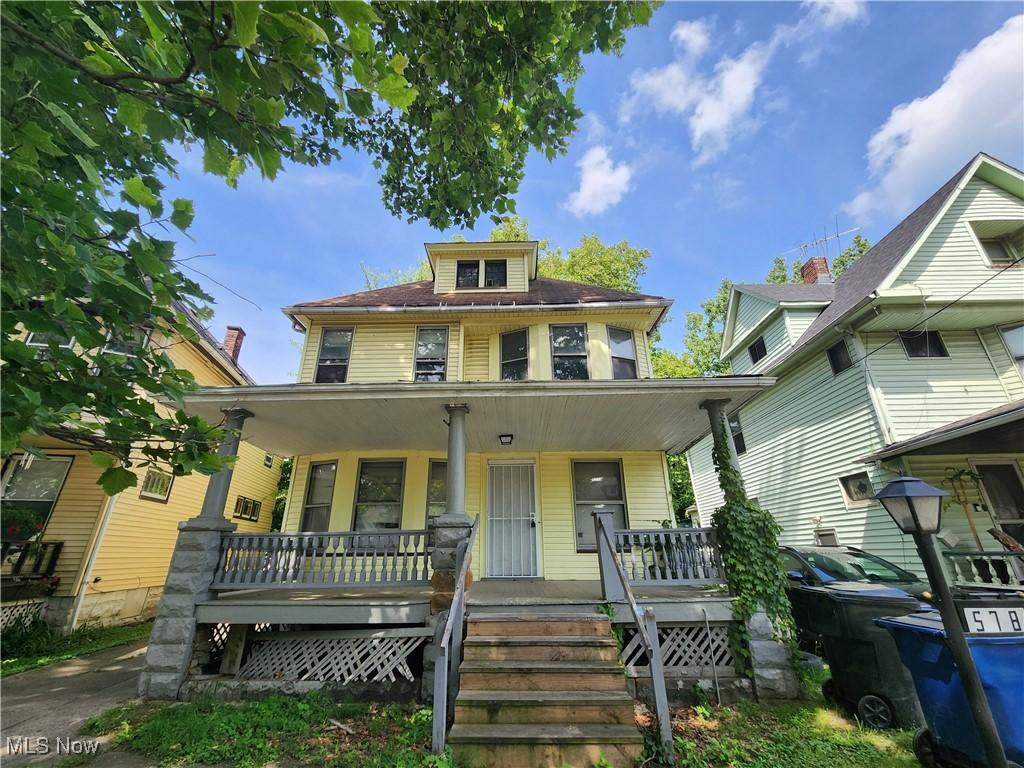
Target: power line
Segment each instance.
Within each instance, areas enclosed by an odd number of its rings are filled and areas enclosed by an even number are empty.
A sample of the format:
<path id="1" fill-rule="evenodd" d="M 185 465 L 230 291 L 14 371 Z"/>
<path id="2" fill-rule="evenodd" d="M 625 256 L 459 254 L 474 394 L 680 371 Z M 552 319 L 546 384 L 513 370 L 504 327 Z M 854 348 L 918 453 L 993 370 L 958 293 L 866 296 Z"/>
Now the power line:
<path id="1" fill-rule="evenodd" d="M 938 315 L 954 306 L 968 296 L 1022 261 L 1024 261 L 1024 257 L 1019 257 L 965 292 L 925 317 L 901 333 L 905 333 L 916 330 Z M 832 381 L 836 377 L 832 375 L 812 382 L 776 405 L 773 409 L 759 415 L 759 419 L 766 418 L 774 415 L 808 392 Z M 900 332 L 894 332 L 895 336 L 857 359 L 852 361 L 854 365 L 862 363 L 869 357 L 881 351 L 898 340 Z"/>

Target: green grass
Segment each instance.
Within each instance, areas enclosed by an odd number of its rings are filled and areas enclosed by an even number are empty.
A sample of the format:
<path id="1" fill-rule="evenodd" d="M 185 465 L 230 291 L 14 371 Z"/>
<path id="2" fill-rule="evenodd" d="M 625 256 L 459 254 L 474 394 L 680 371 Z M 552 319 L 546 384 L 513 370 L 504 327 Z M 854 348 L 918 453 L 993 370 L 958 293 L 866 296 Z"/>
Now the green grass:
<path id="1" fill-rule="evenodd" d="M 6 677 L 55 663 L 147 638 L 151 632 L 152 621 L 114 627 L 83 626 L 66 636 L 62 636 L 40 619 L 27 625 L 13 627 L 4 631 L 0 662 L 0 677 Z"/>
<path id="2" fill-rule="evenodd" d="M 110 710 L 84 723 L 83 733 L 94 736 L 112 734 L 118 747 L 150 757 L 162 768 L 173 768 L 203 764 L 222 764 L 239 768 L 255 768 L 286 759 L 325 768 L 451 768 L 450 758 L 430 754 L 431 709 L 404 706 L 337 703 L 318 693 L 299 697 L 278 696 L 235 703 L 205 699 L 181 704 L 134 704 Z"/>

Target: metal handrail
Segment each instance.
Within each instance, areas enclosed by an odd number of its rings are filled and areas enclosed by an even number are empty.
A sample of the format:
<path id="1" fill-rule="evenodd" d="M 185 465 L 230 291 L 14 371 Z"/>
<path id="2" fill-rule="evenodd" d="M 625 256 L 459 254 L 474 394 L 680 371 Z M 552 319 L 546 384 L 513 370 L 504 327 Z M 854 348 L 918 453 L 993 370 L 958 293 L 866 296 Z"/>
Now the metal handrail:
<path id="1" fill-rule="evenodd" d="M 456 552 L 456 562 L 459 566 L 452 602 L 438 646 L 434 677 L 432 751 L 437 754 L 444 752 L 448 723 L 449 698 L 453 702 L 458 690 L 458 668 L 460 660 L 465 610 L 466 582 L 472 558 L 472 552 L 479 527 L 479 515 L 470 526 L 470 535 L 458 545 Z"/>
<path id="2" fill-rule="evenodd" d="M 668 705 L 663 662 L 654 611 L 649 605 L 642 612 L 633 593 L 623 566 L 617 558 L 613 558 L 617 575 L 630 608 L 637 631 L 648 655 L 661 744 L 668 756 L 674 755 L 674 747 L 671 722 Z M 598 519 L 596 527 L 610 551 L 614 552 L 614 545 L 605 526 Z"/>

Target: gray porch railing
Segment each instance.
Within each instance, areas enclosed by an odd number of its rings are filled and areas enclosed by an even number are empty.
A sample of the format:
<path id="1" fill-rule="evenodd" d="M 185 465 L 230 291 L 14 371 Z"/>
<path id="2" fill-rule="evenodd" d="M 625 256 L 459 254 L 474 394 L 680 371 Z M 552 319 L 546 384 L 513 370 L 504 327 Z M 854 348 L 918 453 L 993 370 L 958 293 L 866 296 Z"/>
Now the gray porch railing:
<path id="1" fill-rule="evenodd" d="M 956 584 L 1018 587 L 1024 583 L 1024 553 L 1003 551 L 961 550 L 953 549 L 943 551 L 943 555 L 947 561 L 947 568 Z"/>
<path id="2" fill-rule="evenodd" d="M 617 551 L 612 538 L 618 539 L 617 532 L 609 534 L 611 514 L 605 513 L 594 515 L 599 556 L 606 560 L 613 559 L 616 566 L 611 569 L 617 577 L 618 585 L 630 609 L 637 631 L 648 657 L 661 745 L 669 757 L 674 756 L 674 746 L 666 687 L 664 666 L 655 614 L 652 608 L 647 606 L 642 613 L 630 587 L 630 580 L 620 560 L 608 557 L 611 552 Z M 602 568 L 602 581 L 609 577 Z"/>
<path id="3" fill-rule="evenodd" d="M 226 534 L 222 536 L 220 557 L 211 589 L 227 590 L 345 586 L 396 586 L 429 584 L 431 533 L 427 530 L 376 530 L 370 531 L 284 534 Z"/>
<path id="4" fill-rule="evenodd" d="M 633 585 L 663 585 L 686 584 L 694 585 L 723 582 L 724 576 L 715 530 L 711 528 L 656 528 L 652 529 L 623 529 L 614 531 L 614 554 Z"/>
<path id="5" fill-rule="evenodd" d="M 469 537 L 457 545 L 456 562 L 459 566 L 452 602 L 439 644 L 435 664 L 432 719 L 432 751 L 437 755 L 444 751 L 449 723 L 449 711 L 453 709 L 458 690 L 466 604 L 466 581 L 472 558 L 473 548 L 479 526 L 479 515 L 472 524 Z"/>

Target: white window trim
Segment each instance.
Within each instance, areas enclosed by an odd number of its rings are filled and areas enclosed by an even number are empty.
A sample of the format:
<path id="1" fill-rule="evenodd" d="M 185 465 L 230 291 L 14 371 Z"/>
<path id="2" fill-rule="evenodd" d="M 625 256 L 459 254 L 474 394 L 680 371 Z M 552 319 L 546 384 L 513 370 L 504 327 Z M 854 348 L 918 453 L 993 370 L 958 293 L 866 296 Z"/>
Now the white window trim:
<path id="1" fill-rule="evenodd" d="M 106 336 L 106 340 L 101 351 L 104 354 L 110 354 L 125 357 L 136 357 L 136 355 L 118 350 L 110 348 L 111 338 L 111 334 L 108 332 Z M 149 343 L 152 335 L 152 329 L 145 329 L 141 345 L 146 347 Z"/>
<path id="2" fill-rule="evenodd" d="M 1012 364 L 1017 370 L 1022 380 L 1024 380 L 1024 357 L 1017 359 L 1007 343 L 1004 332 L 1015 329 L 1019 327 L 1024 327 L 1024 322 L 1020 323 L 1011 323 L 999 326 L 996 329 L 1003 347 Z"/>
<path id="3" fill-rule="evenodd" d="M 551 374 L 553 381 L 579 381 L 585 379 L 555 379 L 555 357 L 583 357 L 585 361 L 587 370 L 587 380 L 593 380 L 593 373 L 590 356 L 591 349 L 589 324 L 585 322 L 561 322 L 548 324 L 548 347 L 550 356 Z M 578 327 L 584 328 L 584 353 L 557 353 L 554 346 L 553 329 L 557 327 Z"/>
<path id="4" fill-rule="evenodd" d="M 609 458 L 583 458 L 570 460 L 570 472 L 569 479 L 571 484 L 572 514 L 574 526 L 573 530 L 574 534 L 573 549 L 574 554 L 595 554 L 599 548 L 596 542 L 593 549 L 580 549 L 577 525 L 576 507 L 580 504 L 593 506 L 602 502 L 595 501 L 578 500 L 576 496 L 575 468 L 576 464 L 591 463 L 617 463 L 619 467 L 619 476 L 622 496 L 623 515 L 626 529 L 630 527 L 629 503 L 624 464 L 622 457 L 613 457 Z M 618 501 L 604 500 L 617 505 Z M 539 478 L 535 481 L 539 484 Z"/>
<path id="5" fill-rule="evenodd" d="M 454 291 L 493 292 L 509 292 L 509 259 L 496 257 L 488 258 L 484 257 L 479 259 L 467 258 L 456 258 L 455 261 Z M 502 261 L 506 262 L 506 286 L 488 287 L 484 285 L 485 281 L 485 262 L 490 261 Z M 462 262 L 466 263 L 474 261 L 478 261 L 478 277 L 476 286 L 462 287 L 458 286 L 458 264 Z"/>
<path id="6" fill-rule="evenodd" d="M 174 474 L 154 467 L 146 467 L 139 488 L 139 498 L 147 500 L 156 501 L 165 503 L 168 501 L 172 491 L 174 480 Z M 166 475 L 169 479 L 166 494 L 160 495 L 143 490 L 145 485 L 145 480 L 150 472 Z"/>
<path id="7" fill-rule="evenodd" d="M 517 358 L 506 361 L 503 357 L 502 342 L 504 337 L 509 334 L 526 332 L 526 355 L 525 359 L 527 366 L 526 382 L 533 379 L 533 362 L 531 352 L 531 340 L 530 327 L 526 326 L 509 331 L 505 331 L 498 334 L 498 375 L 499 381 L 505 381 L 502 377 L 502 367 L 506 362 L 510 363 L 519 362 L 524 358 Z"/>
<path id="8" fill-rule="evenodd" d="M 636 334 L 634 330 L 617 326 L 606 325 L 606 333 L 608 337 L 608 343 L 609 359 L 612 371 L 612 377 L 614 380 L 614 362 L 616 359 L 632 361 L 635 369 L 635 376 L 631 379 L 619 379 L 622 380 L 640 380 L 639 348 L 637 342 Z M 620 355 L 615 355 L 612 350 L 611 334 L 612 330 L 628 334 L 631 340 L 633 347 L 633 358 L 627 358 Z"/>
<path id="9" fill-rule="evenodd" d="M 973 218 L 964 222 L 968 234 L 986 266 L 993 269 L 1004 269 L 1008 268 L 1017 269 L 1024 268 L 1024 262 L 1020 262 L 1012 266 L 994 264 L 983 247 L 981 241 L 972 225 L 976 222 L 997 221 L 1015 221 L 1024 227 L 1024 219 L 1020 219 L 1008 218 L 1004 216 L 993 216 L 991 217 L 985 217 Z M 1007 248 L 1015 258 L 1020 258 L 1022 254 L 1017 251 L 1012 244 L 1007 243 Z"/>
<path id="10" fill-rule="evenodd" d="M 838 475 L 835 480 L 838 486 L 843 499 L 846 509 L 853 510 L 863 509 L 871 506 L 875 503 L 875 499 L 855 500 L 850 498 L 842 481 L 845 478 L 849 478 L 861 474 L 865 474 L 874 492 L 875 485 L 871 477 L 870 472 L 863 470 L 857 470 Z"/>
<path id="11" fill-rule="evenodd" d="M 412 365 L 413 369 L 413 382 L 418 383 L 432 383 L 430 382 L 419 382 L 417 378 L 417 365 L 420 360 L 434 360 L 437 358 L 420 358 L 417 354 L 417 348 L 419 334 L 421 330 L 444 330 L 446 335 L 445 342 L 444 369 L 442 382 L 449 382 L 449 363 L 451 351 L 450 349 L 452 333 L 450 325 L 420 325 L 415 327 L 412 355 L 413 361 Z"/>

